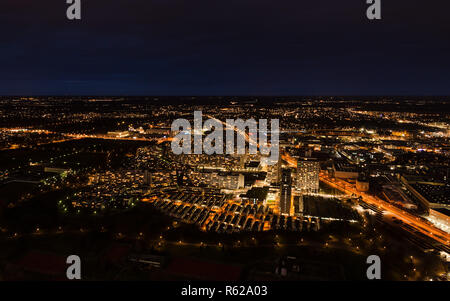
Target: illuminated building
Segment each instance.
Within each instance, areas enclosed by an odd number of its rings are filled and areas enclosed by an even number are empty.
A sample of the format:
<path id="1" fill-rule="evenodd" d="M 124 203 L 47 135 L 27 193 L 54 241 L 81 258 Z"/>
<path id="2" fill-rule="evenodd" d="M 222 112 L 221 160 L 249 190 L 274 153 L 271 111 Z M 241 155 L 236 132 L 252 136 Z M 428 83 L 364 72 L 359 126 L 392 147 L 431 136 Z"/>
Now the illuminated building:
<path id="1" fill-rule="evenodd" d="M 151 187 L 152 185 L 152 172 L 148 171 L 150 170 L 145 170 L 144 173 L 144 184 Z"/>
<path id="2" fill-rule="evenodd" d="M 114 131 L 112 132 L 108 132 L 107 135 L 112 137 L 119 138 L 124 138 L 129 136 L 131 134 L 127 131 Z"/>
<path id="3" fill-rule="evenodd" d="M 233 174 L 217 172 L 193 172 L 189 175 L 194 183 L 203 184 L 216 188 L 223 189 L 227 189 L 231 190 L 243 188 L 244 186 L 244 174 Z"/>
<path id="4" fill-rule="evenodd" d="M 365 177 L 358 177 L 358 179 L 356 181 L 356 189 L 360 192 L 368 192 L 370 187 L 368 179 Z"/>
<path id="5" fill-rule="evenodd" d="M 319 190 L 319 182 L 320 164 L 317 159 L 309 158 L 300 158 L 297 163 L 297 176 L 296 189 L 302 192 L 307 193 L 317 193 Z"/>
<path id="6" fill-rule="evenodd" d="M 283 214 L 290 214 L 291 203 L 292 193 L 292 183 L 291 170 L 289 169 L 282 169 L 281 176 L 281 183 L 280 204 L 279 202 L 280 209 L 280 213 Z"/>
<path id="7" fill-rule="evenodd" d="M 345 179 L 357 179 L 359 175 L 358 171 L 356 166 L 349 164 L 345 162 L 336 160 L 333 164 L 333 169 L 334 175 L 336 178 Z"/>

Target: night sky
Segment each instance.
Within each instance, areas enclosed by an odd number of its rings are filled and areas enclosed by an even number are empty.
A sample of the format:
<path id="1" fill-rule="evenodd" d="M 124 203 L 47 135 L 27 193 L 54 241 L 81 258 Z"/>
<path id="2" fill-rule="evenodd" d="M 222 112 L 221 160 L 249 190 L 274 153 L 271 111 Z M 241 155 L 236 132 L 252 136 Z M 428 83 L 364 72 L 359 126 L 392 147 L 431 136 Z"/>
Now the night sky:
<path id="1" fill-rule="evenodd" d="M 365 0 L 100 0 L 82 0 L 82 21 L 67 21 L 65 0 L 0 0 L 0 95 L 419 95 L 450 95 L 450 5 L 448 0 L 382 0 L 382 21 L 367 21 Z"/>

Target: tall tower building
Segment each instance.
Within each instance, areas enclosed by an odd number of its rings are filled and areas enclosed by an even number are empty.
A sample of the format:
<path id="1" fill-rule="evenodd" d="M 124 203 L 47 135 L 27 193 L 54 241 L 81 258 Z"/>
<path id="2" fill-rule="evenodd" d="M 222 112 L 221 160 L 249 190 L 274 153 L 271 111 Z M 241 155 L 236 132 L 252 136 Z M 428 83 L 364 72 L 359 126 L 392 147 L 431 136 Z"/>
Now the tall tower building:
<path id="1" fill-rule="evenodd" d="M 282 169 L 281 176 L 281 181 L 280 186 L 281 190 L 280 197 L 280 204 L 279 202 L 280 209 L 280 213 L 283 214 L 290 214 L 291 205 L 292 191 L 292 183 L 291 170 L 289 169 Z"/>
<path id="2" fill-rule="evenodd" d="M 277 165 L 276 166 L 277 178 L 276 182 L 279 183 L 281 182 L 282 166 L 282 161 L 281 156 L 279 156 Z"/>
<path id="3" fill-rule="evenodd" d="M 153 178 L 152 172 L 148 170 L 144 170 L 144 184 L 150 187 L 152 187 L 153 182 L 152 178 Z"/>
<path id="4" fill-rule="evenodd" d="M 317 159 L 311 158 L 299 158 L 297 165 L 297 174 L 296 189 L 304 193 L 317 193 L 319 190 L 319 182 L 320 164 Z"/>
<path id="5" fill-rule="evenodd" d="M 184 171 L 182 170 L 177 169 L 176 174 L 177 187 L 178 186 L 180 187 L 183 186 Z"/>

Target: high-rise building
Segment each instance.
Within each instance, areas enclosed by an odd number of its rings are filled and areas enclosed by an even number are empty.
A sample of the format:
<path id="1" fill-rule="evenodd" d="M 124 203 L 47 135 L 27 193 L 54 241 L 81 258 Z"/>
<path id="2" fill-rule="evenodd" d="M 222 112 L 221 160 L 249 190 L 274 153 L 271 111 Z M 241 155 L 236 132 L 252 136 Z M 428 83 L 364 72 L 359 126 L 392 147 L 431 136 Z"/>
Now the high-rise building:
<path id="1" fill-rule="evenodd" d="M 182 170 L 177 170 L 176 173 L 176 178 L 177 184 L 179 187 L 183 186 L 184 171 Z"/>
<path id="2" fill-rule="evenodd" d="M 152 182 L 152 172 L 148 170 L 144 170 L 144 184 L 151 187 L 153 183 Z"/>
<path id="3" fill-rule="evenodd" d="M 281 179 L 282 165 L 282 160 L 281 156 L 279 156 L 277 166 L 276 164 L 277 180 L 277 181 L 275 182 L 280 183 Z"/>
<path id="4" fill-rule="evenodd" d="M 281 180 L 280 187 L 281 191 L 280 196 L 280 202 L 279 204 L 280 208 L 280 213 L 283 214 L 290 214 L 291 205 L 292 191 L 292 183 L 291 170 L 289 169 L 282 169 L 281 176 Z"/>
<path id="5" fill-rule="evenodd" d="M 317 193 L 319 190 L 319 182 L 320 164 L 318 160 L 313 158 L 299 158 L 297 165 L 297 174 L 296 189 L 304 193 Z"/>

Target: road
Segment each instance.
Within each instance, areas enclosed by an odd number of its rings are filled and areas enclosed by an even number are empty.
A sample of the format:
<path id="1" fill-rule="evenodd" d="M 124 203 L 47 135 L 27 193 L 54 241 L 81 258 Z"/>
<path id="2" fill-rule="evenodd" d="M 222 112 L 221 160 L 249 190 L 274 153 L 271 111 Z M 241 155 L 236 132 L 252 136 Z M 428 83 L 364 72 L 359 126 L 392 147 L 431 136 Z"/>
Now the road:
<path id="1" fill-rule="evenodd" d="M 63 139 L 55 140 L 43 143 L 36 145 L 42 145 L 46 144 L 59 143 L 74 140 L 87 138 L 96 139 L 115 140 L 138 141 L 155 141 L 159 144 L 164 142 L 173 140 L 171 137 L 167 138 L 156 138 L 134 137 L 119 137 L 107 135 L 97 134 L 84 134 L 62 133 L 52 131 L 40 129 L 28 129 L 6 128 L 0 128 L 0 131 L 11 132 L 21 132 L 43 134 L 58 134 L 66 137 L 69 139 Z M 5 149 L 15 149 L 11 147 Z"/>

